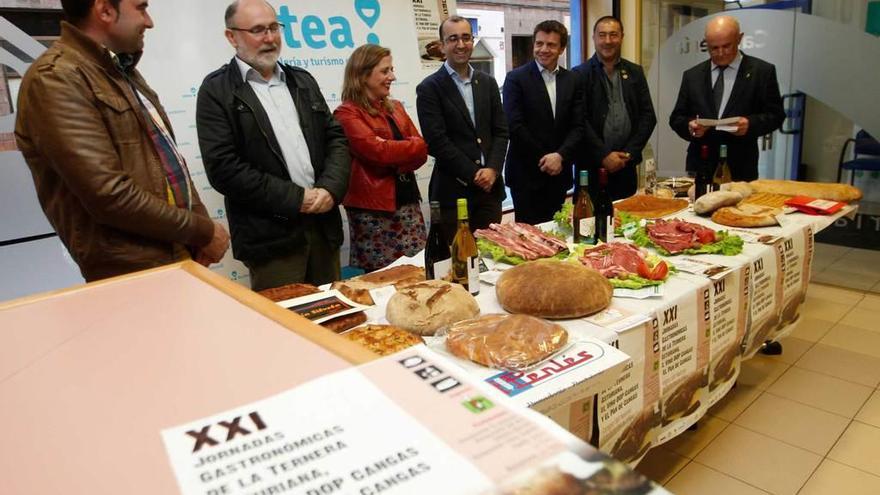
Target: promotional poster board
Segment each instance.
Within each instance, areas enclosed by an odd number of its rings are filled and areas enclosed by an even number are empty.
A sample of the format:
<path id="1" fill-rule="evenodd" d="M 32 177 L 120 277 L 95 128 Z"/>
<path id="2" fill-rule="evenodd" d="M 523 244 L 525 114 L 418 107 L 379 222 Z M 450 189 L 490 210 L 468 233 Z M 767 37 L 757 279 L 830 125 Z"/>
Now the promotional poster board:
<path id="1" fill-rule="evenodd" d="M 602 455 L 535 412 L 515 406 L 490 387 L 466 376 L 456 365 L 422 345 L 367 364 L 325 376 L 269 398 L 162 431 L 163 440 L 182 493 L 197 495 L 268 493 L 450 494 L 454 493 L 491 494 L 531 492 L 583 493 L 587 488 L 609 492 L 625 479 L 637 493 L 667 493 L 649 481 Z"/>
<path id="2" fill-rule="evenodd" d="M 674 437 L 695 423 L 703 414 L 707 406 L 705 397 L 708 385 L 710 300 L 708 283 L 698 289 L 679 298 L 657 310 L 651 324 L 654 330 L 659 331 L 661 348 L 659 381 L 661 400 L 662 428 L 658 435 L 657 443 L 662 443 Z"/>
<path id="3" fill-rule="evenodd" d="M 710 331 L 710 346 L 709 391 L 707 402 L 709 407 L 724 397 L 733 386 L 739 373 L 741 363 L 742 343 L 747 323 L 749 306 L 749 287 L 751 267 L 747 264 L 711 281 L 709 301 L 711 310 Z"/>
<path id="4" fill-rule="evenodd" d="M 806 292 L 811 273 L 813 249 L 813 230 L 811 226 L 807 226 L 802 230 L 795 233 L 782 241 L 783 265 L 783 294 L 782 325 L 795 321 L 800 307 L 806 299 Z"/>
<path id="5" fill-rule="evenodd" d="M 316 78 L 332 112 L 340 102 L 344 69 L 351 52 L 364 43 L 376 43 L 391 49 L 397 79 L 392 87 L 392 97 L 400 100 L 412 119 L 416 122 L 415 89 L 424 77 L 437 70 L 442 62 L 425 55 L 425 45 L 437 37 L 437 27 L 455 8 L 455 0 L 438 0 L 418 2 L 413 0 L 327 0 L 320 2 L 295 2 L 287 0 L 270 0 L 282 25 L 281 62 L 306 69 Z M 158 94 L 172 122 L 180 151 L 186 160 L 196 188 L 214 219 L 225 223 L 226 215 L 223 197 L 211 187 L 205 175 L 198 144 L 195 115 L 197 93 L 204 77 L 230 61 L 235 53 L 224 35 L 224 14 L 227 3 L 214 0 L 188 0 L 184 2 L 158 2 L 150 4 L 150 12 L 156 27 L 146 32 L 145 49 L 139 68 L 148 82 Z M 231 250 L 213 270 L 245 285 L 249 284 L 247 269 L 232 257 Z M 431 162 L 415 172 L 423 197 L 427 197 L 427 185 L 431 171 Z M 348 265 L 347 240 L 341 251 L 342 265 Z"/>
<path id="6" fill-rule="evenodd" d="M 598 396 L 599 449 L 615 458 L 633 465 L 639 462 L 654 444 L 661 423 L 659 378 L 660 356 L 660 334 L 649 321 L 619 333 L 616 344 L 623 351 L 631 356 L 632 360 L 623 370 L 614 384 L 601 392 Z"/>
<path id="7" fill-rule="evenodd" d="M 780 316 L 782 296 L 782 246 L 778 242 L 772 246 L 762 249 L 760 255 L 751 262 L 751 285 L 750 289 L 751 299 L 749 311 L 749 321 L 746 332 L 744 358 L 747 359 L 753 356 L 769 338 L 778 326 L 780 322 Z"/>

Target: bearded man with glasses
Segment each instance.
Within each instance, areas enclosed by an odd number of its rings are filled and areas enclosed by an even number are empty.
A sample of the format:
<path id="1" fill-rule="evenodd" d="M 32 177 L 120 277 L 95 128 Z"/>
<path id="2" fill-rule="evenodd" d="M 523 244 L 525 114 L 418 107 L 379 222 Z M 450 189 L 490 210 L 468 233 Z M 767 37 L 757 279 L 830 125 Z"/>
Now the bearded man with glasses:
<path id="1" fill-rule="evenodd" d="M 279 63 L 282 25 L 278 23 L 274 8 L 264 0 L 241 0 L 231 3 L 225 13 L 225 36 L 237 53 L 232 61 L 206 77 L 199 91 L 196 115 L 200 149 L 207 176 L 212 186 L 224 195 L 232 237 L 233 255 L 249 268 L 251 289 L 261 290 L 301 281 L 319 285 L 340 279 L 339 248 L 343 241 L 342 221 L 338 206 L 347 191 L 351 161 L 346 138 L 342 128 L 330 111 L 315 79 L 306 70 Z"/>

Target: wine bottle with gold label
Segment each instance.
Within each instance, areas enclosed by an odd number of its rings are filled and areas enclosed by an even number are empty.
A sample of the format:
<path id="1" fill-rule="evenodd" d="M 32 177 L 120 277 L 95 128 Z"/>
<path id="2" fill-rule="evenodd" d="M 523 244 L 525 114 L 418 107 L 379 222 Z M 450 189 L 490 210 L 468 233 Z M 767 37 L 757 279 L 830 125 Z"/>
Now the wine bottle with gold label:
<path id="1" fill-rule="evenodd" d="M 480 289 L 479 282 L 479 256 L 475 239 L 469 228 L 467 202 L 465 198 L 459 198 L 457 202 L 458 218 L 458 227 L 451 246 L 452 270 L 452 281 L 461 285 L 473 295 L 477 295 Z"/>
<path id="2" fill-rule="evenodd" d="M 719 152 L 719 161 L 713 177 L 713 190 L 720 190 L 721 185 L 723 184 L 732 182 L 732 176 L 727 157 L 727 145 L 721 144 Z"/>
<path id="3" fill-rule="evenodd" d="M 595 220 L 593 210 L 593 204 L 588 190 L 589 178 L 589 173 L 585 170 L 580 170 L 578 176 L 578 188 L 574 199 L 573 220 L 573 241 L 576 243 L 582 243 L 595 244 Z"/>

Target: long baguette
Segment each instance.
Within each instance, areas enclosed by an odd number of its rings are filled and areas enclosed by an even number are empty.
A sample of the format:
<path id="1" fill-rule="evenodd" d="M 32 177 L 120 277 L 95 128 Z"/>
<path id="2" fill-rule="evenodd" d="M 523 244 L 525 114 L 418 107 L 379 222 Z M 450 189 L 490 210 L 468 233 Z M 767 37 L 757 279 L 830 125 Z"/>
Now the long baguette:
<path id="1" fill-rule="evenodd" d="M 755 192 L 782 194 L 793 196 L 804 196 L 835 201 L 848 202 L 856 201 L 862 198 L 862 193 L 858 188 L 846 184 L 796 181 L 784 180 L 758 179 L 750 183 Z"/>

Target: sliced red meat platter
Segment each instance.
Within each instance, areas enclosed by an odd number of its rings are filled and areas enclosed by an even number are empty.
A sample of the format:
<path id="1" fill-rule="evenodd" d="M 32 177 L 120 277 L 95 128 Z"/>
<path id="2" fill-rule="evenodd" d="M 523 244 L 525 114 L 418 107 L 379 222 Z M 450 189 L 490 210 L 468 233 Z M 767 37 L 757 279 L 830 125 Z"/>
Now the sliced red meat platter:
<path id="1" fill-rule="evenodd" d="M 475 237 L 486 239 L 502 247 L 507 255 L 518 256 L 526 260 L 551 257 L 567 249 L 566 243 L 556 238 L 547 235 L 537 228 L 528 224 L 512 222 L 503 224 L 491 223 L 488 229 L 479 229 L 474 232 Z"/>
<path id="2" fill-rule="evenodd" d="M 582 263 L 598 271 L 607 278 L 624 278 L 630 274 L 638 275 L 653 280 L 662 280 L 669 270 L 662 261 L 663 268 L 659 266 L 652 270 L 645 259 L 646 252 L 633 244 L 616 242 L 614 243 L 604 244 L 585 250 L 583 256 L 579 258 Z"/>
<path id="3" fill-rule="evenodd" d="M 678 219 L 666 220 L 659 219 L 647 225 L 646 230 L 649 237 L 654 244 L 673 254 L 681 252 L 686 249 L 691 248 L 698 249 L 705 244 L 710 244 L 716 241 L 715 232 L 711 229 L 703 226 Z"/>

